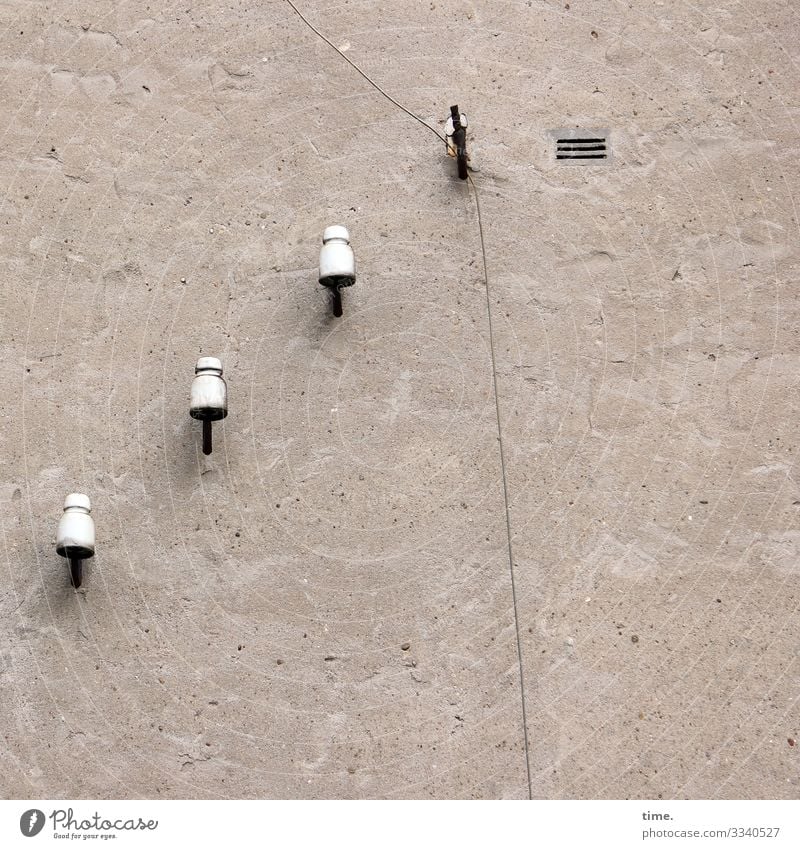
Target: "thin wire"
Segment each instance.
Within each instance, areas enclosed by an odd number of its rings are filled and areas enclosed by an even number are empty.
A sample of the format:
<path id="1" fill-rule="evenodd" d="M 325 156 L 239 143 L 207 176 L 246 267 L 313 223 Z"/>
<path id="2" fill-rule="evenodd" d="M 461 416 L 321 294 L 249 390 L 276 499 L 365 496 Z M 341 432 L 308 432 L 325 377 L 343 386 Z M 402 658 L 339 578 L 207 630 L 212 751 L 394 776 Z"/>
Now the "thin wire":
<path id="1" fill-rule="evenodd" d="M 387 99 L 404 112 L 423 126 L 435 134 L 440 140 L 446 144 L 446 139 L 438 130 L 431 126 L 420 117 L 412 112 L 396 100 L 383 89 L 373 80 L 341 50 L 337 47 L 304 16 L 297 7 L 292 0 L 285 0 L 288 4 L 301 19 L 315 34 L 332 48 L 373 87 Z"/>
<path id="2" fill-rule="evenodd" d="M 502 436 L 501 415 L 498 386 L 488 268 L 481 211 L 477 186 L 469 173 L 468 179 L 474 193 L 486 289 L 486 296 L 495 406 L 497 421 L 499 450 L 503 487 L 512 598 L 519 670 L 526 767 L 528 786 L 528 798 L 532 800 L 532 785 L 526 704 L 523 663 L 518 611 L 512 540 L 510 511 L 504 446 Z"/>
<path id="3" fill-rule="evenodd" d="M 512 598 L 520 683 L 524 744 L 528 792 L 528 798 L 532 799 L 532 785 L 529 742 L 522 654 L 512 542 L 512 537 L 505 454 L 502 436 L 500 403 L 499 398 L 488 266 L 478 189 L 471 175 L 467 176 L 474 193 L 485 282 L 494 396 L 497 423 L 499 451 L 502 477 Z M 447 144 L 446 138 L 437 130 L 392 97 L 353 62 L 306 18 L 291 0 L 285 0 L 308 27 L 321 39 L 331 47 L 375 89 L 392 103 Z"/>

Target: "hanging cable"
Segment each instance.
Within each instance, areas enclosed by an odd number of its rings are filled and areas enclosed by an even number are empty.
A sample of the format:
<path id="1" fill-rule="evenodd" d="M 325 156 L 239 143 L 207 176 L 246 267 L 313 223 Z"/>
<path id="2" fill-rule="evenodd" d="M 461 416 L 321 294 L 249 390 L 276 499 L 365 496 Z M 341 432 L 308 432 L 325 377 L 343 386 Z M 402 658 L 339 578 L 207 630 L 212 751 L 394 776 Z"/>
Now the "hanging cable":
<path id="1" fill-rule="evenodd" d="M 337 47 L 304 16 L 297 7 L 292 0 L 285 0 L 300 18 L 314 33 L 334 50 L 369 83 L 374 88 L 392 103 L 412 118 L 437 136 L 440 140 L 446 144 L 446 139 L 438 130 L 431 126 L 425 121 L 405 107 L 390 95 L 372 79 L 341 50 Z"/>
<path id="2" fill-rule="evenodd" d="M 528 794 L 529 799 L 533 799 L 528 730 L 524 681 L 524 672 L 517 600 L 509 500 L 504 447 L 502 436 L 502 420 L 499 397 L 488 269 L 483 226 L 478 189 L 472 177 L 469 173 L 468 178 L 474 194 L 485 282 L 494 396 L 498 433 L 498 438 L 504 501 L 511 589 L 520 682 L 521 707 Z M 285 0 L 298 16 L 315 34 L 332 48 L 374 88 L 394 105 L 434 134 L 447 145 L 445 136 L 390 95 L 337 47 L 303 15 L 292 0 Z"/>

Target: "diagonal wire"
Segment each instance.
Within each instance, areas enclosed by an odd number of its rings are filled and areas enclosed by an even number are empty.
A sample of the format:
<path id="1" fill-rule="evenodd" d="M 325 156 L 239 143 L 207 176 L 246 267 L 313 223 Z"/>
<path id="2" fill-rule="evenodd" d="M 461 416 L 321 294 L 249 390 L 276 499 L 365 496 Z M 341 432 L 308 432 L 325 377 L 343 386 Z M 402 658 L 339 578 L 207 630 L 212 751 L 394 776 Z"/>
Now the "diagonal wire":
<path id="1" fill-rule="evenodd" d="M 478 189 L 471 175 L 467 176 L 473 189 L 480 240 L 485 285 L 494 394 L 497 423 L 499 452 L 502 477 L 511 588 L 520 683 L 521 707 L 528 792 L 528 798 L 532 800 L 532 784 L 522 650 L 519 621 L 512 541 L 510 510 L 504 446 L 502 436 L 502 421 L 499 397 L 488 267 L 482 218 Z M 314 33 L 334 50 L 377 91 L 406 114 L 430 131 L 446 144 L 446 138 L 437 130 L 393 98 L 337 47 L 305 17 L 291 0 L 285 0 L 298 16 Z"/>
<path id="2" fill-rule="evenodd" d="M 302 14 L 292 0 L 285 0 L 300 18 L 313 32 L 333 49 L 352 67 L 374 88 L 396 106 L 408 115 L 437 136 L 440 140 L 446 144 L 446 139 L 441 133 L 418 116 L 405 107 L 390 95 L 373 80 L 341 50 L 335 45 Z"/>
<path id="3" fill-rule="evenodd" d="M 512 540 L 511 521 L 504 445 L 502 435 L 502 421 L 499 396 L 490 291 L 487 258 L 478 189 L 471 175 L 467 175 L 474 194 L 479 232 L 485 284 L 493 384 L 497 422 L 499 451 L 502 477 L 509 560 L 509 567 L 519 672 L 526 767 L 528 787 L 528 798 L 532 800 L 532 786 L 528 732 L 522 648 L 519 621 Z"/>

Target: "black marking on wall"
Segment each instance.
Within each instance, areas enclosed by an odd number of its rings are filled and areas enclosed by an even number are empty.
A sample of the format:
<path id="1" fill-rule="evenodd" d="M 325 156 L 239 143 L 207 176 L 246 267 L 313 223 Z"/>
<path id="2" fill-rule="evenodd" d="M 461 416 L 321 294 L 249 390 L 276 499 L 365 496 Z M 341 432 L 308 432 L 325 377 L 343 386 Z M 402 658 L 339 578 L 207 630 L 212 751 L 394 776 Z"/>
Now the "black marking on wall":
<path id="1" fill-rule="evenodd" d="M 611 158 L 610 134 L 608 130 L 586 129 L 556 129 L 549 132 L 554 141 L 555 147 L 555 159 L 558 164 L 591 165 L 607 164 Z"/>

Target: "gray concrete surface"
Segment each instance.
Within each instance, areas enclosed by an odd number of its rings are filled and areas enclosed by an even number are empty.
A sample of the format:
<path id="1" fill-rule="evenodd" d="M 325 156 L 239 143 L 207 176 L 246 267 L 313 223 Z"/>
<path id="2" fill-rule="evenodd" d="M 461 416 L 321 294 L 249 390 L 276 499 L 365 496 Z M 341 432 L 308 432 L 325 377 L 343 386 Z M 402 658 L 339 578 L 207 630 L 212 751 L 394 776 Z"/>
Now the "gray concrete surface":
<path id="1" fill-rule="evenodd" d="M 485 230 L 516 594 L 513 600 L 487 306 L 474 199 L 432 136 L 376 93 L 281 1 L 175 4 L 3 2 L 2 333 L 5 390 L 0 437 L 3 587 L 0 591 L 0 791 L 4 797 L 290 797 L 793 798 L 800 791 L 798 574 L 797 383 L 800 320 L 797 297 L 798 20 L 790 2 L 408 2 L 299 3 L 310 19 L 394 96 L 440 129 L 453 101 L 468 112 Z M 64 496 L 75 489 L 92 497 L 99 544 L 83 589 L 74 593 L 52 543 Z M 322 228 L 333 222 L 349 226 L 360 272 L 341 321 L 333 321 L 314 277 Z M 188 417 L 188 388 L 200 353 L 223 358 L 232 407 L 208 459 L 199 452 L 199 425 Z M 549 128 L 608 126 L 615 158 L 608 166 L 563 168 L 554 162 Z"/>

